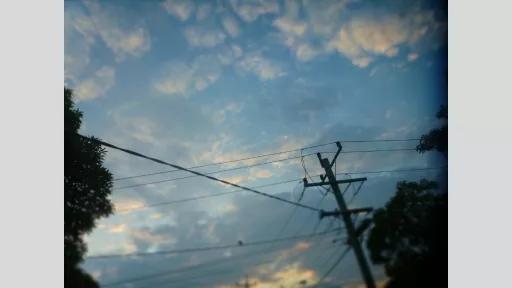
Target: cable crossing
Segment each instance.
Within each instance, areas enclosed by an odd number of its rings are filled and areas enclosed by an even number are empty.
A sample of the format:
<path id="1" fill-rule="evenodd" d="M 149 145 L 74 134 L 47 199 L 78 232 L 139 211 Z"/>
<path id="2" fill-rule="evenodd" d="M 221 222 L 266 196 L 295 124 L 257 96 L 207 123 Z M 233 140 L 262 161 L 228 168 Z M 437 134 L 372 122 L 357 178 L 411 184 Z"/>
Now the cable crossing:
<path id="1" fill-rule="evenodd" d="M 314 211 L 319 211 L 319 210 L 311 206 L 292 201 L 273 195 L 269 194 L 250 188 L 240 185 L 224 180 L 192 170 L 185 168 L 175 164 L 172 164 L 156 158 L 150 157 L 134 151 L 116 146 L 93 137 L 86 137 L 77 133 L 81 137 L 101 145 L 105 147 L 109 147 L 117 150 L 122 151 L 131 155 L 149 160 L 160 164 L 165 165 L 181 170 L 186 171 L 193 174 L 207 178 L 211 180 L 225 184 L 261 195 L 270 198 L 293 205 Z"/>
<path id="2" fill-rule="evenodd" d="M 220 245 L 214 246 L 210 246 L 195 248 L 182 249 L 168 250 L 164 250 L 152 252 L 141 252 L 121 254 L 113 254 L 95 255 L 86 257 L 87 260 L 104 259 L 116 258 L 133 257 L 142 257 L 160 255 L 165 255 L 186 253 L 197 252 L 202 252 L 216 250 L 222 250 L 231 248 L 235 248 L 255 246 L 269 244 L 279 242 L 315 237 L 324 235 L 341 230 L 337 228 L 327 231 L 296 236 L 286 237 L 274 239 L 258 241 L 243 243 Z"/>
<path id="3" fill-rule="evenodd" d="M 181 203 L 198 200 L 217 197 L 236 193 L 246 191 L 243 189 L 237 189 L 231 191 L 223 192 L 212 194 L 205 194 L 192 197 L 174 200 L 143 205 L 131 208 L 123 209 L 116 210 L 116 212 L 128 212 L 138 210 Z M 435 167 L 415 168 L 409 169 L 387 170 L 368 171 L 350 172 L 339 172 L 335 175 L 366 174 L 392 173 L 411 172 L 427 171 L 432 170 L 437 170 L 442 169 L 447 167 L 446 164 L 445 166 Z M 293 179 L 282 181 L 266 184 L 250 187 L 250 188 L 254 189 L 267 187 L 290 183 L 302 180 L 302 177 Z M 310 177 L 318 177 L 321 175 L 319 174 Z"/>

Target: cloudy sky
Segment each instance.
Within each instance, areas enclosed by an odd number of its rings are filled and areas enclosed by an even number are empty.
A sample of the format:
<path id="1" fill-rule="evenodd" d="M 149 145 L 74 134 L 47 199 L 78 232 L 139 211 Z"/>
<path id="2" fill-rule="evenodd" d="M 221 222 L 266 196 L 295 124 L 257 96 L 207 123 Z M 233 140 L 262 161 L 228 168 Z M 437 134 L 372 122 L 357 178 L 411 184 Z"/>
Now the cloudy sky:
<path id="1" fill-rule="evenodd" d="M 226 161 L 342 140 L 414 139 L 440 124 L 434 113 L 446 102 L 447 42 L 447 17 L 440 6 L 428 1 L 195 1 L 65 1 L 65 85 L 74 90 L 75 100 L 85 116 L 81 132 L 136 151 L 187 167 Z M 89 249 L 87 256 L 171 250 L 253 242 L 312 233 L 318 221 L 318 216 L 310 211 L 247 192 L 226 193 L 219 196 L 153 207 L 148 205 L 232 191 L 231 187 L 197 177 L 171 180 L 189 175 L 181 171 L 115 181 L 112 199 L 118 209 L 115 214 L 98 222 L 95 231 L 86 237 Z M 83 266 L 102 284 L 126 282 L 113 287 L 229 287 L 248 278 L 259 287 L 296 287 L 304 279 L 307 286 L 315 284 L 344 250 L 343 241 L 331 242 L 344 237 L 342 232 L 272 244 L 177 254 L 86 260 Z M 299 151 L 199 168 L 203 173 L 289 158 L 293 159 L 213 174 L 220 178 L 251 187 L 287 181 L 283 184 L 263 187 L 262 191 L 297 201 L 302 191 L 300 180 L 304 175 Z M 447 160 L 435 153 L 418 154 L 414 151 L 340 154 L 336 167 L 338 173 L 347 173 L 441 167 Z M 365 176 L 369 178 L 349 206 L 379 208 L 392 196 L 397 181 L 442 177 L 446 171 L 437 169 L 392 173 L 369 173 L 338 175 L 342 178 Z M 116 178 L 173 170 L 114 150 L 107 150 L 106 165 Z M 357 286 L 362 281 L 351 251 L 320 287 Z M 343 143 L 343 151 L 414 148 L 417 142 L 395 142 Z M 332 144 L 303 151 L 305 167 L 311 175 L 321 174 L 321 169 L 314 152 L 336 152 L 336 146 Z M 300 201 L 316 206 L 322 198 L 321 191 L 309 188 Z M 339 227 L 339 223 L 324 218 L 315 231 L 320 232 Z M 320 207 L 327 210 L 335 208 L 335 199 L 329 193 L 321 202 Z M 376 279 L 384 279 L 382 266 L 373 268 Z M 348 187 L 347 198 L 351 197 L 357 187 Z"/>

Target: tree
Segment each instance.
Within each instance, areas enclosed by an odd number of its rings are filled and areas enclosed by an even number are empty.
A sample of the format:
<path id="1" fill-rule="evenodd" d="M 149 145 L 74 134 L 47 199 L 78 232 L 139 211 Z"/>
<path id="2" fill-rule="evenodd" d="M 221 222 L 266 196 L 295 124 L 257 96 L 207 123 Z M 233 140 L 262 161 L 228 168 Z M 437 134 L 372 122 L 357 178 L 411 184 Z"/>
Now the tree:
<path id="1" fill-rule="evenodd" d="M 64 233 L 65 275 L 65 287 L 98 287 L 97 283 L 78 266 L 82 260 L 87 248 L 82 238 L 84 234 L 91 232 L 95 226 L 95 222 L 98 218 L 110 215 L 114 209 L 109 198 L 112 188 L 112 175 L 103 165 L 104 156 L 106 151 L 100 145 L 85 138 L 80 137 L 77 133 L 81 125 L 83 113 L 75 108 L 72 98 L 72 90 L 64 87 L 64 151 L 65 155 L 64 178 Z"/>
<path id="2" fill-rule="evenodd" d="M 446 186 L 439 190 L 437 182 L 422 179 L 418 182 L 412 182 L 402 181 L 397 183 L 397 192 L 388 202 L 384 208 L 376 210 L 373 217 L 373 227 L 370 232 L 367 244 L 372 262 L 376 264 L 384 264 L 386 273 L 390 279 L 387 284 L 387 288 L 408 287 L 432 287 L 445 286 L 445 283 L 441 283 L 447 276 L 447 240 L 448 200 Z M 440 128 L 431 130 L 428 134 L 422 136 L 416 151 L 422 153 L 432 150 L 440 152 L 447 156 L 448 150 L 448 131 L 447 122 Z M 442 106 L 436 117 L 440 119 L 448 120 L 448 111 L 446 106 Z"/>
<path id="3" fill-rule="evenodd" d="M 374 226 L 371 230 L 367 245 L 369 249 L 371 260 L 376 264 L 385 264 L 385 270 L 390 280 L 387 287 L 440 287 L 439 279 L 447 275 L 447 264 L 446 260 L 447 250 L 447 193 L 434 193 L 438 186 L 436 182 L 423 179 L 418 182 L 412 182 L 402 181 L 397 183 L 397 193 L 383 208 L 376 211 L 373 217 Z"/>
<path id="4" fill-rule="evenodd" d="M 416 148 L 418 152 L 423 153 L 427 151 L 434 150 L 434 149 L 442 153 L 447 157 L 448 149 L 448 127 L 446 122 L 441 128 L 434 129 L 427 134 L 422 136 L 420 140 L 420 144 L 418 144 Z M 443 120 L 447 122 L 448 118 L 448 110 L 446 106 L 442 106 L 437 114 L 437 118 Z"/>

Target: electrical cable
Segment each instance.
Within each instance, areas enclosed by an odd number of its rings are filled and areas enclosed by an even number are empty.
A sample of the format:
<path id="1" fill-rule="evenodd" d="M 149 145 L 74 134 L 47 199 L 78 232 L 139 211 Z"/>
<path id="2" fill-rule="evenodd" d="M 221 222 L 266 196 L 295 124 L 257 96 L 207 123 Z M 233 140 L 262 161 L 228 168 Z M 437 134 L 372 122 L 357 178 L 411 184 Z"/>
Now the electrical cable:
<path id="1" fill-rule="evenodd" d="M 85 257 L 87 260 L 102 259 L 118 258 L 129 257 L 140 257 L 160 255 L 166 255 L 186 253 L 196 252 L 200 252 L 216 250 L 222 250 L 230 248 L 235 248 L 246 247 L 269 244 L 271 243 L 280 242 L 313 237 L 324 235 L 337 231 L 339 229 L 335 229 L 325 232 L 313 233 L 304 235 L 287 237 L 282 237 L 284 238 L 266 240 L 235 244 L 228 244 L 222 245 L 201 247 L 195 248 L 178 249 L 170 250 L 163 250 L 151 252 L 140 252 L 121 254 L 110 254 L 96 255 Z"/>
<path id="2" fill-rule="evenodd" d="M 172 164 L 156 158 L 150 157 L 134 151 L 122 148 L 95 138 L 91 138 L 87 137 L 77 134 L 79 136 L 101 145 L 105 147 L 109 147 L 117 150 L 122 151 L 131 155 L 142 158 L 147 159 L 154 162 L 165 165 L 191 173 L 200 176 L 225 184 L 242 189 L 273 199 L 293 205 L 299 206 L 303 208 L 315 211 L 319 210 L 310 206 L 295 202 L 259 191 L 257 190 L 240 185 L 224 180 L 198 172 L 185 168 L 175 164 Z"/>

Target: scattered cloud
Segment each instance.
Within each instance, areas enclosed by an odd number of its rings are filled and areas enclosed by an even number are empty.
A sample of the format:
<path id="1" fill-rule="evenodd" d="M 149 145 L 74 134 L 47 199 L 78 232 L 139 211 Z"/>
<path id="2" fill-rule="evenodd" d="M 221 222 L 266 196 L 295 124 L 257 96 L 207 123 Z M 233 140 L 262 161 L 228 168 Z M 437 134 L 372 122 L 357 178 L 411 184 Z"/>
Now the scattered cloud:
<path id="1" fill-rule="evenodd" d="M 251 173 L 251 177 L 259 179 L 260 178 L 268 178 L 272 177 L 273 174 L 268 170 L 264 169 L 259 169 Z"/>
<path id="2" fill-rule="evenodd" d="M 127 55 L 138 57 L 150 50 L 151 44 L 149 34 L 146 29 L 140 27 L 132 28 L 122 27 L 120 23 L 116 20 L 120 18 L 118 17 L 111 10 L 104 7 L 101 7 L 99 3 L 94 1 L 85 1 L 85 6 L 89 9 L 90 19 L 96 29 L 94 33 L 98 33 L 107 46 L 114 52 L 117 61 L 123 61 Z"/>
<path id="3" fill-rule="evenodd" d="M 64 29 L 65 37 L 65 54 L 64 56 L 65 80 L 72 80 L 76 81 L 81 75 L 89 64 L 90 62 L 90 57 L 91 47 L 95 42 L 95 31 L 93 23 L 88 16 L 85 15 L 84 11 L 76 9 L 68 9 L 65 13 L 65 25 Z"/>
<path id="4" fill-rule="evenodd" d="M 163 5 L 163 6 L 167 12 L 182 21 L 186 21 L 191 15 L 194 11 L 195 10 L 195 6 L 193 2 L 192 1 L 184 0 L 167 0 L 161 4 Z"/>
<path id="5" fill-rule="evenodd" d="M 252 283 L 252 287 L 260 288 L 281 287 L 293 287 L 297 286 L 301 282 L 306 284 L 302 287 L 312 287 L 318 283 L 319 279 L 314 270 L 301 267 L 299 263 L 294 263 L 283 268 L 277 271 L 273 269 L 266 269 L 260 266 L 260 270 L 265 272 L 259 275 L 248 278 L 249 283 Z M 238 284 L 223 284 L 215 286 L 217 288 L 230 288 L 239 287 Z M 243 278 L 236 282 L 243 283 L 247 280 Z"/>
<path id="6" fill-rule="evenodd" d="M 196 12 L 196 19 L 200 21 L 206 19 L 210 14 L 212 10 L 212 6 L 206 3 L 199 5 Z"/>
<path id="7" fill-rule="evenodd" d="M 391 129 L 384 131 L 376 138 L 384 140 L 387 139 L 406 138 L 411 136 L 412 135 L 417 135 L 418 131 L 418 127 L 417 126 L 413 124 L 408 124 L 410 125 L 406 125 Z M 386 117 L 388 114 L 386 112 Z M 390 117 L 392 115 L 390 114 L 389 114 Z"/>
<path id="8" fill-rule="evenodd" d="M 129 234 L 130 238 L 137 242 L 141 242 L 150 246 L 155 246 L 163 244 L 172 244 L 176 243 L 176 239 L 170 235 L 166 235 L 158 233 L 154 233 L 150 230 L 146 228 L 133 228 L 129 230 Z"/>
<path id="9" fill-rule="evenodd" d="M 108 66 L 104 66 L 96 71 L 94 75 L 84 80 L 79 82 L 75 88 L 74 92 L 74 96 L 76 101 L 86 101 L 94 99 L 104 95 L 114 84 L 115 80 L 115 72 L 114 68 Z"/>
<path id="10" fill-rule="evenodd" d="M 340 0 L 336 1 L 326 0 L 305 0 L 303 3 L 303 9 L 305 16 L 304 16 L 308 24 L 308 28 L 312 34 L 317 36 L 328 37 L 332 35 L 340 25 L 342 18 L 340 16 L 346 7 L 350 0 Z"/>
<path id="11" fill-rule="evenodd" d="M 322 1 L 305 1 L 304 2 L 290 1 L 285 1 L 285 14 L 274 20 L 273 25 L 279 31 L 278 39 L 294 53 L 298 60 L 303 61 L 308 61 L 320 54 L 326 52 L 323 44 L 333 33 L 335 27 L 339 27 L 340 14 L 345 5 L 345 1 Z"/>
<path id="12" fill-rule="evenodd" d="M 222 19 L 222 24 L 226 32 L 232 37 L 236 37 L 240 34 L 240 30 L 239 26 L 237 22 L 233 17 L 227 16 Z"/>
<path id="13" fill-rule="evenodd" d="M 120 126 L 122 130 L 126 131 L 126 135 L 130 135 L 130 137 L 142 143 L 147 144 L 151 144 L 157 146 L 163 145 L 160 140 L 161 136 L 161 130 L 155 122 L 145 117 L 139 117 L 124 117 L 122 121 L 116 120 Z"/>
<path id="14" fill-rule="evenodd" d="M 247 22 L 251 22 L 255 20 L 259 17 L 266 14 L 274 14 L 279 12 L 279 6 L 277 1 L 271 0 L 231 0 L 231 5 L 234 12 L 242 19 Z"/>
<path id="15" fill-rule="evenodd" d="M 215 29 L 211 28 L 199 27 L 187 27 L 184 32 L 187 40 L 190 46 L 207 47 L 212 47 L 216 46 L 221 43 L 225 41 L 226 35 L 222 31 Z"/>
<path id="16" fill-rule="evenodd" d="M 120 224 L 112 226 L 109 230 L 111 233 L 121 233 L 125 231 L 126 229 L 126 225 L 124 224 Z"/>
<path id="17" fill-rule="evenodd" d="M 296 58 L 301 61 L 308 61 L 319 55 L 335 51 L 350 59 L 354 65 L 362 68 L 366 67 L 379 56 L 392 57 L 398 55 L 401 45 L 408 45 L 412 48 L 429 33 L 442 26 L 436 22 L 432 11 L 422 11 L 410 12 L 402 15 L 394 14 L 357 14 L 348 19 L 340 16 L 346 8 L 349 1 L 332 1 L 325 0 L 307 1 L 302 2 L 294 1 L 286 1 L 284 7 L 284 13 L 273 21 L 273 25 L 278 32 L 277 39 L 292 51 Z"/>
<path id="18" fill-rule="evenodd" d="M 416 53 L 409 53 L 407 57 L 408 61 L 411 62 L 412 62 L 418 59 L 419 55 Z"/>
<path id="19" fill-rule="evenodd" d="M 132 209 L 137 209 L 143 207 L 145 204 L 146 203 L 140 200 L 133 200 L 127 199 L 125 200 L 119 201 L 114 203 L 115 209 L 116 212 L 123 213 L 123 211 L 128 211 Z"/>
<path id="20" fill-rule="evenodd" d="M 153 88 L 162 94 L 173 95 L 177 95 L 187 97 L 193 92 L 202 91 L 217 81 L 221 75 L 222 67 L 218 58 L 210 55 L 201 55 L 196 58 L 190 63 L 176 62 L 169 65 L 162 74 L 160 78 L 153 84 Z"/>
<path id="21" fill-rule="evenodd" d="M 217 54 L 217 57 L 222 65 L 227 65 L 231 64 L 238 59 L 243 55 L 243 51 L 241 47 L 237 45 L 233 45 L 229 47 L 227 47 Z"/>
<path id="22" fill-rule="evenodd" d="M 271 171 L 266 169 L 250 169 L 249 173 L 244 175 L 239 175 L 228 177 L 221 178 L 223 179 L 230 182 L 237 184 L 242 183 L 253 181 L 260 179 L 264 179 L 272 177 L 273 175 Z M 227 184 L 221 184 L 225 186 Z"/>
<path id="23" fill-rule="evenodd" d="M 234 150 L 227 152 L 225 150 L 233 140 L 233 138 L 225 133 L 221 133 L 211 144 L 209 150 L 205 150 L 193 155 L 193 163 L 195 163 L 222 162 L 245 158 L 253 156 L 253 154 L 245 151 L 239 150 Z M 255 163 L 255 159 L 243 161 L 243 163 L 249 165 Z"/>
<path id="24" fill-rule="evenodd" d="M 292 248 L 296 251 L 299 252 L 303 252 L 309 249 L 311 246 L 312 245 L 311 242 L 304 241 L 300 241 L 296 243 L 296 245 Z"/>
<path id="25" fill-rule="evenodd" d="M 405 44 L 414 44 L 427 32 L 429 24 L 433 21 L 433 17 L 428 17 L 429 13 L 425 15 L 421 14 L 405 16 L 389 15 L 378 18 L 366 17 L 357 17 L 353 19 L 348 23 L 342 26 L 334 38 L 328 43 L 328 49 L 337 51 L 351 60 L 354 65 L 363 68 L 368 66 L 378 56 L 394 57 L 399 53 L 400 45 Z"/>
<path id="26" fill-rule="evenodd" d="M 238 103 L 232 102 L 231 102 L 221 109 L 216 109 L 214 113 L 213 114 L 212 119 L 215 123 L 219 124 L 224 122 L 227 114 L 236 114 L 240 112 L 242 108 L 242 105 Z"/>
<path id="27" fill-rule="evenodd" d="M 264 57 L 259 54 L 253 54 L 245 57 L 239 62 L 237 64 L 239 68 L 246 72 L 250 72 L 254 74 L 262 80 L 271 80 L 285 75 L 283 68 L 279 64 L 268 59 Z"/>
<path id="28" fill-rule="evenodd" d="M 295 21 L 286 17 L 281 17 L 276 19 L 273 23 L 273 25 L 277 27 L 281 32 L 295 36 L 302 36 L 305 32 L 307 27 L 305 22 L 297 21 Z"/>
<path id="29" fill-rule="evenodd" d="M 224 214 L 231 214 L 237 212 L 239 210 L 237 206 L 235 204 L 231 203 L 228 203 L 220 207 L 220 212 Z"/>

